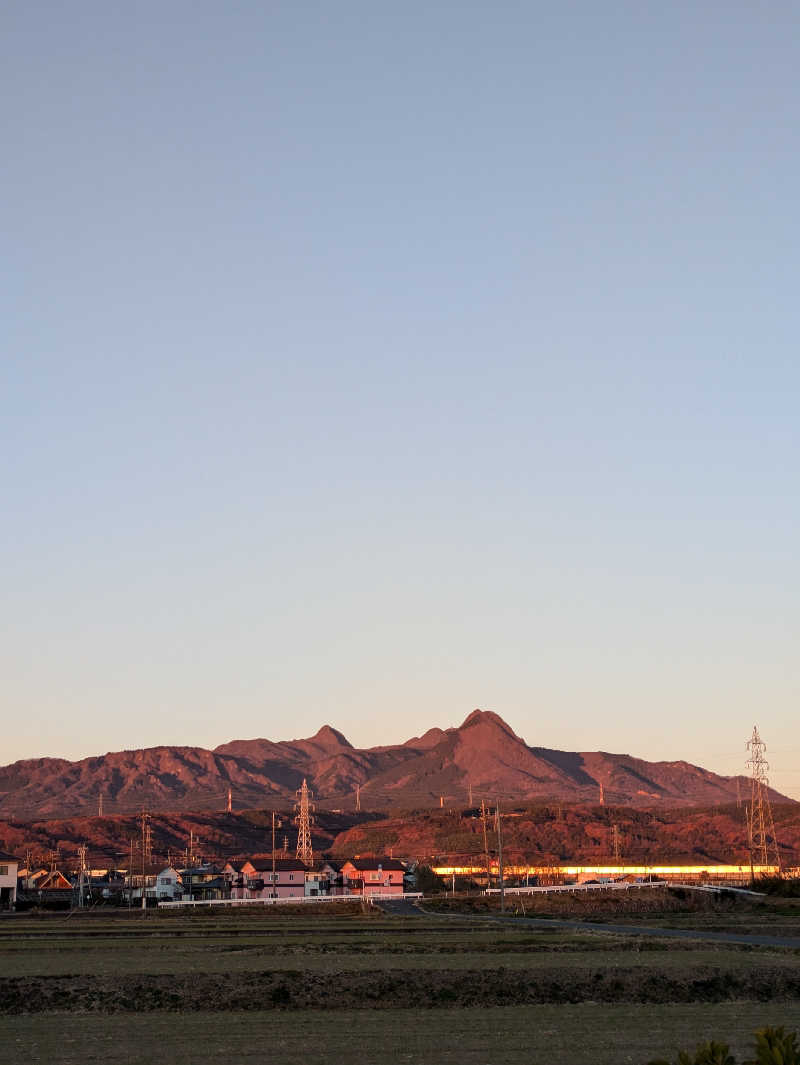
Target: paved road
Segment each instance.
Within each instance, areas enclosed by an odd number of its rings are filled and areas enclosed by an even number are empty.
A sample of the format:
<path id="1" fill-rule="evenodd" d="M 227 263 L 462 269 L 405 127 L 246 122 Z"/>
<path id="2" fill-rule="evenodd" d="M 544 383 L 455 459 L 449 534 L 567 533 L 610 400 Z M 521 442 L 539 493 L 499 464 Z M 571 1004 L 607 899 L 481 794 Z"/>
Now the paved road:
<path id="1" fill-rule="evenodd" d="M 438 914 L 426 911 L 413 902 L 398 899 L 381 901 L 380 905 L 387 913 L 398 916 L 443 917 L 464 920 L 511 924 L 516 927 L 525 926 L 542 930 L 555 929 L 576 932 L 595 932 L 622 935 L 631 935 L 774 947 L 782 947 L 800 950 L 800 937 L 786 937 L 730 932 L 719 932 L 634 925 L 623 925 L 576 921 L 519 917 L 506 917 L 498 915 Z"/>

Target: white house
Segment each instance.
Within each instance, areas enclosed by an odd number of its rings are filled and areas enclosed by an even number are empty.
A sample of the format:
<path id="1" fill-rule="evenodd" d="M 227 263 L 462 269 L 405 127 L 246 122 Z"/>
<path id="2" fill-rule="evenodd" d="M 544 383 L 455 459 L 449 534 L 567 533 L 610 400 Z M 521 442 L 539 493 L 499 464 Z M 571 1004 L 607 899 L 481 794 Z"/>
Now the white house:
<path id="1" fill-rule="evenodd" d="M 0 851 L 0 910 L 14 909 L 16 904 L 17 882 L 19 864 L 18 859 L 7 853 Z"/>
<path id="2" fill-rule="evenodd" d="M 158 900 L 174 900 L 182 897 L 183 891 L 181 877 L 178 871 L 171 867 L 167 867 L 159 872 L 156 877 L 156 896 Z"/>

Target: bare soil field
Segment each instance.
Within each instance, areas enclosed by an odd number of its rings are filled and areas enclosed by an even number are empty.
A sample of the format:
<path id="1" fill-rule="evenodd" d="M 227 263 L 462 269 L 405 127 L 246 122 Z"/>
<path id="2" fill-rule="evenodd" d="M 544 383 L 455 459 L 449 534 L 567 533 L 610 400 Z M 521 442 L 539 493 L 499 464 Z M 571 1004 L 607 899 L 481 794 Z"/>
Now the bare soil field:
<path id="1" fill-rule="evenodd" d="M 275 910 L 17 915 L 0 922 L 0 1062 L 29 1058 L 57 1062 L 108 1060 L 110 1046 L 116 1061 L 154 1061 L 170 1055 L 201 1063 L 232 1054 L 247 1062 L 271 1048 L 300 1062 L 346 1053 L 356 1031 L 359 1061 L 524 1063 L 640 1062 L 712 1035 L 736 1041 L 765 1023 L 800 1025 L 800 954 L 793 950 L 695 942 L 494 922 L 453 911 L 458 899 L 449 901 L 442 916 L 394 917 L 358 907 L 337 914 L 322 908 L 287 914 Z M 769 931 L 786 922 L 796 933 L 799 911 L 753 905 L 700 907 L 655 891 L 639 913 L 643 922 L 726 923 L 740 927 L 756 920 Z M 615 905 L 607 917 L 597 896 L 587 920 L 617 918 L 629 925 L 634 916 Z M 561 902 L 549 915 L 560 918 L 570 915 Z"/>
<path id="2" fill-rule="evenodd" d="M 642 1065 L 656 1055 L 668 1054 L 723 1033 L 740 1059 L 751 1046 L 752 1031 L 765 1024 L 800 1027 L 799 1004 L 743 1003 L 718 1005 L 696 1004 L 644 1006 L 592 1004 L 537 1005 L 487 1008 L 310 1011 L 301 1015 L 290 1011 L 169 1014 L 165 1013 L 97 1015 L 51 1014 L 0 1018 L 0 1065 L 17 1065 L 21 1060 L 65 1065 L 161 1065 L 166 1060 L 180 1060 L 196 1065 L 217 1065 L 224 1060 L 253 1065 L 267 1061 L 291 1061 L 300 1065 L 312 1065 L 320 1060 L 357 1061 L 362 1065 Z"/>

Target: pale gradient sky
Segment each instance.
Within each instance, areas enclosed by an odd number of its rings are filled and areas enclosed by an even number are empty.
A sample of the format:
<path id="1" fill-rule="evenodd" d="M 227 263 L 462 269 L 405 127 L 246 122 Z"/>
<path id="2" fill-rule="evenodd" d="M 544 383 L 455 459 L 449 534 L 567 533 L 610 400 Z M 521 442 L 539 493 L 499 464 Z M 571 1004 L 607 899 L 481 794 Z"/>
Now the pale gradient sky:
<path id="1" fill-rule="evenodd" d="M 687 759 L 727 774 L 744 770 L 744 742 L 758 720 L 778 787 L 800 798 L 800 750 L 795 727 L 800 689 L 798 248 L 800 10 L 791 4 L 703 3 L 423 4 L 201 3 L 8 4 L 0 40 L 3 151 L 0 262 L 2 561 L 0 763 L 43 754 L 71 757 L 163 742 L 212 746 L 236 737 L 302 737 L 329 721 L 358 745 L 401 741 L 434 725 L 456 725 L 476 706 L 497 710 L 530 744 Z"/>

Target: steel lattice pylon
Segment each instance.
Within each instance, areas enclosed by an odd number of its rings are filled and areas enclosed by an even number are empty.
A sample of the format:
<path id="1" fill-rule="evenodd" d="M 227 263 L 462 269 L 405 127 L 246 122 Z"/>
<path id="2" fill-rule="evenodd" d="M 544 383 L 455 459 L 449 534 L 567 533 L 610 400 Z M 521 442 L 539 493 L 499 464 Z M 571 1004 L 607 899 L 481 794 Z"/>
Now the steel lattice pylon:
<path id="1" fill-rule="evenodd" d="M 750 752 L 750 756 L 746 764 L 751 771 L 751 799 L 748 814 L 748 830 L 751 853 L 765 866 L 770 864 L 770 856 L 774 856 L 774 863 L 780 872 L 781 864 L 769 795 L 767 771 L 770 765 L 765 758 L 766 745 L 761 738 L 755 724 L 752 735 L 746 746 Z"/>
<path id="2" fill-rule="evenodd" d="M 296 793 L 299 797 L 299 802 L 294 806 L 299 813 L 295 819 L 298 826 L 298 833 L 296 857 L 305 862 L 312 862 L 313 856 L 310 828 L 313 819 L 311 811 L 315 808 L 309 801 L 311 794 L 308 788 L 306 779 L 304 777 L 301 788 Z"/>

